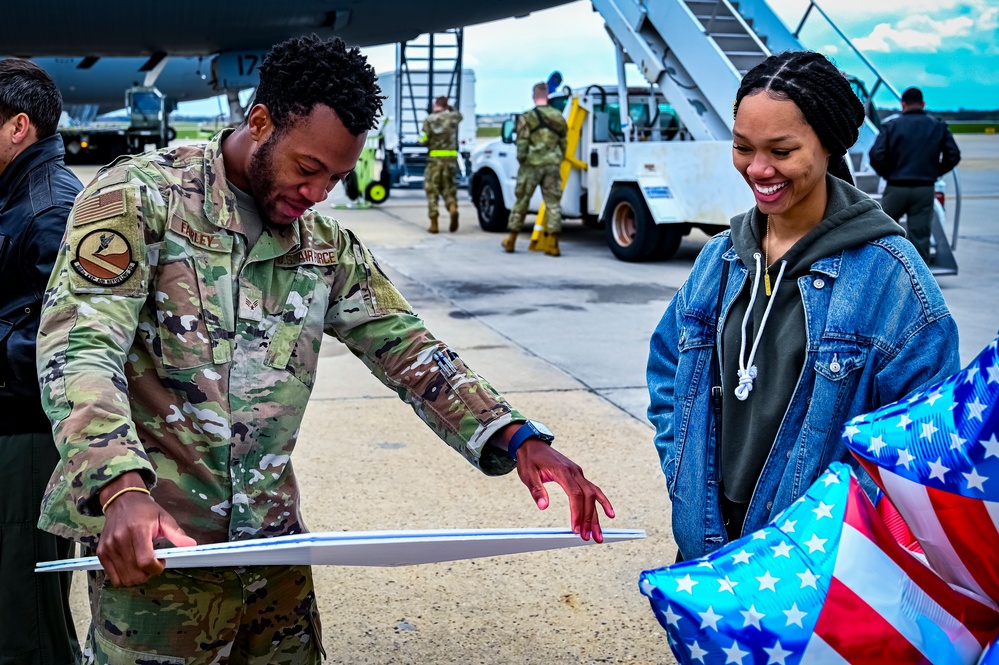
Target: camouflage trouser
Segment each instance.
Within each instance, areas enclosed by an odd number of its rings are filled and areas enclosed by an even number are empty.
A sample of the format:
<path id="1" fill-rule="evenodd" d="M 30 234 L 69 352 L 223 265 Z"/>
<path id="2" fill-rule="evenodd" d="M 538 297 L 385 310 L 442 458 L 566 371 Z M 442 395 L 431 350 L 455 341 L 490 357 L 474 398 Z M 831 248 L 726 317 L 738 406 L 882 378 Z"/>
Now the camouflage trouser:
<path id="1" fill-rule="evenodd" d="M 428 214 L 431 218 L 438 217 L 438 197 L 444 197 L 445 206 L 449 211 L 452 206 L 457 206 L 456 182 L 457 170 L 457 161 L 453 158 L 428 158 L 424 176 L 424 188 L 427 196 Z"/>
<path id="2" fill-rule="evenodd" d="M 535 166 L 521 165 L 518 171 L 515 192 L 516 201 L 510 212 L 508 227 L 508 231 L 518 231 L 522 228 L 532 194 L 539 183 L 546 209 L 545 216 L 545 223 L 548 233 L 560 233 L 562 228 L 562 217 L 560 201 L 562 193 L 561 184 L 560 167 L 556 165 Z"/>
<path id="3" fill-rule="evenodd" d="M 92 619 L 84 652 L 84 664 L 90 665 L 204 665 L 223 662 L 232 665 L 319 665 L 324 655 L 319 618 L 313 587 L 311 569 L 307 566 L 257 566 L 244 568 L 171 568 L 142 585 L 131 587 L 112 587 L 102 570 L 89 572 L 88 577 Z"/>

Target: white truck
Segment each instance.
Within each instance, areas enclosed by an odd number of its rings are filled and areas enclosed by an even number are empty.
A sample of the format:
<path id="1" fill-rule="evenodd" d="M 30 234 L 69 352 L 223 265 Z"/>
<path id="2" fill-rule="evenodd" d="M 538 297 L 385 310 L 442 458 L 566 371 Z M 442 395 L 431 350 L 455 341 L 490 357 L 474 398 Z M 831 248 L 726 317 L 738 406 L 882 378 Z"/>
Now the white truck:
<path id="1" fill-rule="evenodd" d="M 574 97 L 583 116 L 574 157 L 581 168 L 571 168 L 562 196 L 563 217 L 581 219 L 584 225 L 604 229 L 608 245 L 616 257 L 627 262 L 670 258 L 693 227 L 712 234 L 727 227 L 731 217 L 752 207 L 754 201 L 750 189 L 732 165 L 731 141 L 691 140 L 673 107 L 661 95 L 653 94 L 649 88 L 628 88 L 627 114 L 622 114 L 618 86 L 591 85 L 580 94 L 569 92 L 553 95 L 549 103 L 569 117 Z M 472 177 L 470 191 L 482 229 L 489 231 L 505 231 L 509 210 L 513 204 L 518 166 L 514 130 L 514 119 L 505 121 L 501 139 L 477 149 L 472 156 Z M 532 197 L 529 210 L 537 211 L 541 203 L 540 189 Z"/>

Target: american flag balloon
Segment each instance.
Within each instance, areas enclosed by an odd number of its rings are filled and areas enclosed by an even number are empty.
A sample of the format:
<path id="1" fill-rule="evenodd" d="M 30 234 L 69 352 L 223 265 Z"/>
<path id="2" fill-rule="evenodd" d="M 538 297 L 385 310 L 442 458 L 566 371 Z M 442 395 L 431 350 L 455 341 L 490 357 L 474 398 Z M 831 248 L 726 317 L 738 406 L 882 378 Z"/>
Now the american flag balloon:
<path id="1" fill-rule="evenodd" d="M 999 665 L 999 639 L 995 640 L 986 648 L 978 662 L 978 665 Z"/>
<path id="2" fill-rule="evenodd" d="M 912 554 L 897 543 L 846 464 L 836 463 L 800 498 L 765 528 L 731 543 L 702 558 L 642 573 L 639 585 L 668 636 L 673 653 L 681 664 L 769 664 L 792 665 L 799 663 L 878 665 L 894 663 L 976 664 L 982 652 L 999 630 L 999 610 L 953 589 Z"/>
<path id="3" fill-rule="evenodd" d="M 921 547 L 929 564 L 947 581 L 999 603 L 999 408 L 999 359 L 995 340 L 966 368 L 930 389 L 847 422 L 843 435 L 848 446 L 898 510 Z"/>

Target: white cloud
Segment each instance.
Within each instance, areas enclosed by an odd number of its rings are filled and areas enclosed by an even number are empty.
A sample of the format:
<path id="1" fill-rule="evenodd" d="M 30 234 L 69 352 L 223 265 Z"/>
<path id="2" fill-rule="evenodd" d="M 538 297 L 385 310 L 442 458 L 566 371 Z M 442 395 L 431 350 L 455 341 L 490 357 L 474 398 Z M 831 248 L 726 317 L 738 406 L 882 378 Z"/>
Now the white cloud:
<path id="1" fill-rule="evenodd" d="M 853 44 L 863 52 L 891 52 L 900 48 L 904 50 L 932 52 L 939 48 L 942 40 L 939 35 L 929 34 L 915 30 L 901 30 L 894 28 L 889 23 L 880 23 L 874 27 L 870 35 L 852 40 Z"/>
<path id="2" fill-rule="evenodd" d="M 969 16 L 960 16 L 939 21 L 933 19 L 926 15 L 911 15 L 899 21 L 898 25 L 901 30 L 932 33 L 942 38 L 965 36 L 970 33 L 975 24 Z"/>
<path id="3" fill-rule="evenodd" d="M 985 8 L 992 0 L 875 0 L 837 0 L 822 3 L 822 8 L 832 15 L 834 19 L 851 16 L 904 16 L 911 13 L 942 12 L 964 7 Z M 780 15 L 800 19 L 808 5 L 807 0 L 767 0 L 769 5 Z"/>
<path id="4" fill-rule="evenodd" d="M 903 18 L 894 26 L 888 23 L 878 23 L 868 36 L 852 40 L 855 45 L 863 51 L 888 52 L 899 50 L 921 52 L 933 52 L 938 50 L 944 45 L 944 41 L 969 36 L 976 27 L 976 22 L 968 16 L 958 16 L 941 20 L 937 20 L 925 14 L 915 14 Z"/>
<path id="5" fill-rule="evenodd" d="M 999 6 L 992 6 L 984 9 L 976 22 L 978 29 L 982 31 L 993 31 L 999 28 Z"/>

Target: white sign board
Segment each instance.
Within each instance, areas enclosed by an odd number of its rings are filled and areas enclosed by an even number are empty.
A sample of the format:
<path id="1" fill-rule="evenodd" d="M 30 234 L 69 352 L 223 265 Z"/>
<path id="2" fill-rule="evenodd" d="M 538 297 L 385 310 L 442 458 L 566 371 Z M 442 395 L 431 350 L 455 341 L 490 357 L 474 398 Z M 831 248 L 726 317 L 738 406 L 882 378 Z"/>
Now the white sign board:
<path id="1" fill-rule="evenodd" d="M 258 565 L 296 565 L 399 566 L 505 555 L 594 544 L 594 540 L 584 541 L 568 529 L 480 529 L 476 530 L 374 531 L 356 532 L 323 532 L 158 550 L 158 555 L 168 568 L 201 567 L 238 567 Z M 96 556 L 69 560 L 40 562 L 34 572 L 56 572 L 78 570 L 98 570 L 102 567 Z M 645 538 L 645 530 L 619 529 L 603 530 L 604 544 Z"/>

